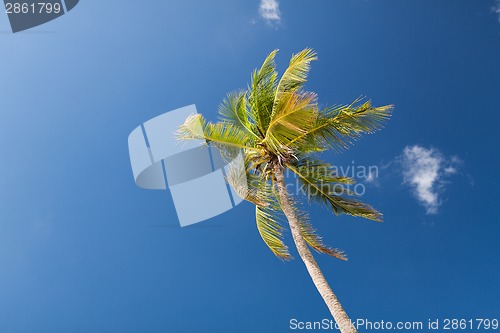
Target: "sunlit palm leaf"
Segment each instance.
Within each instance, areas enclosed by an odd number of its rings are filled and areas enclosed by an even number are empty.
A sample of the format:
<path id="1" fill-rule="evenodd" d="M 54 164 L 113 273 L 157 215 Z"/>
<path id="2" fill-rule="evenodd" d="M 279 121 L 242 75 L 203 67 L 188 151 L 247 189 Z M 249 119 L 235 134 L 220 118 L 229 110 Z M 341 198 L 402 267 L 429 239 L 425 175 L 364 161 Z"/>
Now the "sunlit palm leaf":
<path id="1" fill-rule="evenodd" d="M 278 51 L 279 50 L 273 50 L 267 57 L 259 70 L 255 70 L 252 75 L 251 85 L 248 90 L 248 100 L 251 110 L 251 116 L 255 121 L 262 140 L 269 124 L 273 107 L 277 81 L 277 73 L 275 69 L 275 63 L 274 59 Z"/>
<path id="2" fill-rule="evenodd" d="M 318 115 L 316 100 L 316 95 L 313 93 L 305 92 L 287 93 L 282 94 L 282 96 L 277 105 L 275 113 L 267 130 L 264 142 L 270 150 L 279 155 L 294 149 L 293 142 L 297 142 L 296 138 L 305 135 L 315 123 Z"/>
<path id="3" fill-rule="evenodd" d="M 314 149 L 318 147 L 329 147 L 339 151 L 346 149 L 356 140 L 360 138 L 362 134 L 371 134 L 382 128 L 384 123 L 390 118 L 392 112 L 393 106 L 389 105 L 378 107 L 372 107 L 371 102 L 367 101 L 359 105 L 354 105 L 360 100 L 356 100 L 352 105 L 332 107 L 321 110 L 315 124 L 309 128 L 309 130 L 293 140 L 292 144 L 299 142 L 303 143 L 301 147 L 305 150 Z"/>
<path id="4" fill-rule="evenodd" d="M 307 48 L 296 54 L 292 55 L 289 65 L 279 81 L 274 98 L 274 104 L 272 112 L 273 117 L 279 102 L 283 93 L 288 92 L 294 92 L 302 88 L 303 84 L 307 81 L 307 76 L 309 72 L 311 61 L 317 60 L 317 54 L 311 49 Z"/>
<path id="5" fill-rule="evenodd" d="M 226 122 L 210 123 L 205 120 L 200 114 L 195 114 L 188 117 L 183 125 L 177 130 L 177 138 L 181 140 L 200 140 L 207 141 L 214 144 L 221 149 L 232 148 L 254 149 L 253 139 L 249 135 L 247 132 L 243 131 L 237 126 L 231 123 Z"/>
<path id="6" fill-rule="evenodd" d="M 393 109 L 392 105 L 373 107 L 369 100 L 361 104 L 356 105 L 359 101 L 358 99 L 350 105 L 342 107 L 335 107 L 330 109 L 326 109 L 323 113 L 326 117 L 330 118 L 332 123 L 342 135 L 351 137 L 355 139 L 359 137 L 360 134 L 371 134 L 383 128 L 383 124 L 390 118 Z"/>
<path id="7" fill-rule="evenodd" d="M 275 255 L 281 259 L 286 260 L 292 259 L 292 257 L 288 251 L 288 247 L 283 242 L 283 229 L 278 221 L 278 214 L 281 214 L 273 204 L 267 207 L 256 206 L 256 220 L 257 228 L 262 238 L 266 244 Z"/>
<path id="8" fill-rule="evenodd" d="M 253 122 L 248 116 L 252 116 L 247 107 L 246 91 L 237 91 L 228 94 L 226 98 L 223 102 L 219 107 L 219 113 L 220 117 L 223 122 L 227 122 L 233 124 L 238 127 L 243 131 L 245 131 L 251 136 L 255 137 L 255 139 L 259 139 L 258 132 Z"/>

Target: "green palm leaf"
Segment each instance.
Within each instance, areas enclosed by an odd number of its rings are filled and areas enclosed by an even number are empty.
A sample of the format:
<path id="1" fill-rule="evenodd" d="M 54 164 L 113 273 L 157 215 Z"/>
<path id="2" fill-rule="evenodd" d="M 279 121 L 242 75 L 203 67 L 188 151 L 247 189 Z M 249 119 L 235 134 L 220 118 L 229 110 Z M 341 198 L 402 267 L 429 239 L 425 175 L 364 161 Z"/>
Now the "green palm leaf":
<path id="1" fill-rule="evenodd" d="M 251 111 L 251 116 L 255 121 L 262 140 L 269 124 L 273 107 L 276 88 L 277 74 L 275 67 L 275 63 L 274 59 L 278 51 L 279 50 L 274 50 L 267 56 L 260 69 L 253 72 L 250 86 L 248 90 L 248 101 Z"/>
<path id="2" fill-rule="evenodd" d="M 332 165 L 324 162 L 318 159 L 302 154 L 303 155 L 298 155 L 297 159 L 291 165 L 299 172 L 303 175 L 317 179 L 324 183 L 333 184 L 331 183 L 340 184 L 353 184 L 356 182 L 353 178 L 341 176 L 337 175 L 337 174 Z"/>
<path id="3" fill-rule="evenodd" d="M 302 236 L 309 246 L 319 253 L 326 254 L 338 259 L 343 260 L 348 260 L 343 251 L 331 247 L 324 244 L 321 236 L 317 234 L 316 230 L 314 228 L 311 224 L 307 214 L 301 212 L 297 212 L 299 219 L 299 223 Z"/>
<path id="4" fill-rule="evenodd" d="M 307 80 L 307 76 L 310 69 L 310 63 L 315 60 L 317 60 L 317 56 L 314 50 L 307 48 L 296 54 L 292 55 L 289 65 L 279 81 L 274 98 L 274 103 L 272 113 L 273 117 L 282 94 L 286 92 L 294 92 L 301 89 L 303 85 Z"/>
<path id="5" fill-rule="evenodd" d="M 277 257 L 283 260 L 289 260 L 293 258 L 288 251 L 288 247 L 283 242 L 283 229 L 278 221 L 278 215 L 280 211 L 273 207 L 274 205 L 267 207 L 256 206 L 256 220 L 257 228 L 262 238 L 266 244 Z"/>
<path id="6" fill-rule="evenodd" d="M 248 157 L 245 155 L 245 170 L 241 170 L 238 165 L 235 167 L 230 167 L 227 176 L 228 182 L 239 196 L 245 200 L 251 202 L 256 205 L 256 223 L 258 231 L 264 242 L 275 255 L 281 259 L 286 260 L 292 259 L 287 247 L 283 241 L 283 229 L 279 221 L 283 218 L 283 214 L 280 207 L 277 203 L 277 200 L 271 184 L 258 174 L 251 172 Z"/>
<path id="7" fill-rule="evenodd" d="M 239 127 L 229 122 L 224 122 L 212 123 L 208 122 L 199 114 L 195 114 L 188 117 L 183 125 L 181 125 L 177 132 L 177 138 L 181 140 L 201 140 L 213 143 L 222 150 L 233 149 L 255 149 L 254 147 L 253 138 Z"/>
<path id="8" fill-rule="evenodd" d="M 378 107 L 372 107 L 371 102 L 367 101 L 359 105 L 354 105 L 360 100 L 356 100 L 352 105 L 332 107 L 321 110 L 313 126 L 301 135 L 292 140 L 291 144 L 303 143 L 301 147 L 306 151 L 313 150 L 318 147 L 329 147 L 338 151 L 346 149 L 356 140 L 360 138 L 362 134 L 371 134 L 383 128 L 383 124 L 390 118 L 393 109 L 393 105 L 389 105 Z"/>
<path id="9" fill-rule="evenodd" d="M 264 142 L 269 149 L 275 153 L 281 155 L 288 152 L 296 147 L 298 143 L 296 138 L 301 137 L 308 133 L 315 122 L 318 114 L 315 94 L 307 92 L 297 92 L 293 93 L 287 92 L 282 95 L 276 107 L 276 111 L 270 123 L 265 136 Z"/>
<path id="10" fill-rule="evenodd" d="M 244 173 L 238 166 L 235 167 L 230 167 L 227 174 L 226 178 L 229 184 L 241 198 L 258 206 L 265 207 L 272 205 L 269 198 L 272 194 L 266 181 L 260 176 L 246 169 Z"/>
<path id="11" fill-rule="evenodd" d="M 239 127 L 242 131 L 246 131 L 249 135 L 254 137 L 260 140 L 258 133 L 254 124 L 249 118 L 250 113 L 248 112 L 246 95 L 246 91 L 237 91 L 228 94 L 226 98 L 223 102 L 219 107 L 219 112 L 220 118 L 223 122 L 227 122 Z"/>
<path id="12" fill-rule="evenodd" d="M 339 130 L 342 134 L 347 136 L 351 135 L 356 139 L 358 134 L 371 134 L 383 128 L 384 123 L 389 120 L 393 109 L 393 105 L 389 105 L 377 107 L 373 107 L 369 100 L 359 105 L 353 105 L 359 101 L 358 99 L 354 103 L 346 107 L 333 109 L 333 114 L 335 114 L 332 121 L 338 126 Z"/>
<path id="13" fill-rule="evenodd" d="M 316 162 L 306 163 L 307 159 L 303 158 L 296 166 L 287 163 L 287 167 L 298 176 L 299 183 L 306 189 L 306 193 L 309 201 L 316 201 L 330 208 L 337 214 L 346 214 L 365 218 L 376 221 L 381 221 L 382 214 L 370 206 L 346 196 L 353 194 L 342 185 L 354 181 L 346 177 L 337 177 L 331 168 L 326 169 L 326 171 L 318 171 L 313 168 Z M 323 163 L 324 166 L 328 166 L 328 164 Z"/>

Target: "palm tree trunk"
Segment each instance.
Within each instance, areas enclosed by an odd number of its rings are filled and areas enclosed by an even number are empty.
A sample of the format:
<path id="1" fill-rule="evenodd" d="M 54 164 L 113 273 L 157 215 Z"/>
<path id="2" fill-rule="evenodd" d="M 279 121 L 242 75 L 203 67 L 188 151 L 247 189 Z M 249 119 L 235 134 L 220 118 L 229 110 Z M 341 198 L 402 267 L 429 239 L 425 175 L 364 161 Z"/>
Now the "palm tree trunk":
<path id="1" fill-rule="evenodd" d="M 289 198 L 284 177 L 284 169 L 278 165 L 274 168 L 280 201 L 283 211 L 288 220 L 293 238 L 299 254 L 305 265 L 317 289 L 321 295 L 330 311 L 339 328 L 342 333 L 357 333 L 345 311 L 330 287 L 301 234 L 299 222 L 296 215 Z"/>

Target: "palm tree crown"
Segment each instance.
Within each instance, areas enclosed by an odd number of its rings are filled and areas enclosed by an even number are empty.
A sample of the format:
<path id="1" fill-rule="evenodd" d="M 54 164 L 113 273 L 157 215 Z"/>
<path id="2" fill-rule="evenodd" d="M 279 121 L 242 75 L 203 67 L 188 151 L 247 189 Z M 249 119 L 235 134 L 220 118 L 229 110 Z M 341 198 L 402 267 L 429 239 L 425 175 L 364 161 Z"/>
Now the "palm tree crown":
<path id="1" fill-rule="evenodd" d="M 205 141 L 219 148 L 224 155 L 231 159 L 238 152 L 243 152 L 246 170 L 246 181 L 243 185 L 237 173 L 230 173 L 227 178 L 237 193 L 246 200 L 255 204 L 257 228 L 263 240 L 275 255 L 282 259 L 290 259 L 291 255 L 283 242 L 282 207 L 276 186 L 276 173 L 288 169 L 306 192 L 307 200 L 320 202 L 337 214 L 346 214 L 363 217 L 375 221 L 381 221 L 383 215 L 371 207 L 354 199 L 346 186 L 353 183 L 354 179 L 337 175 L 333 167 L 317 158 L 318 153 L 330 149 L 340 152 L 365 133 L 372 133 L 380 129 L 385 121 L 390 117 L 392 105 L 373 107 L 369 101 L 362 102 L 358 99 L 351 104 L 319 108 L 316 94 L 303 89 L 312 62 L 318 58 L 312 49 L 307 48 L 291 57 L 289 66 L 279 80 L 275 67 L 276 49 L 269 54 L 260 68 L 252 73 L 250 86 L 245 90 L 230 93 L 220 106 L 219 111 L 221 120 L 216 123 L 207 122 L 200 114 L 190 116 L 178 131 L 178 138 L 186 140 L 193 139 Z M 310 223 L 306 213 L 299 209 L 294 201 L 290 201 L 299 223 L 301 235 L 310 247 L 317 251 L 345 260 L 343 252 L 325 245 Z"/>

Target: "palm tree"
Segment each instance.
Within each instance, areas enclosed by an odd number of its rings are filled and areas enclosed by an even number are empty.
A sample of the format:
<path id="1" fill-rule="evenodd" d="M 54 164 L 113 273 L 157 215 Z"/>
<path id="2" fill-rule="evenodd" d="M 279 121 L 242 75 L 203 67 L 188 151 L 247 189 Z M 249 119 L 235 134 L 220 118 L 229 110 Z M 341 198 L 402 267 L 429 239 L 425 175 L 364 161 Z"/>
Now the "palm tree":
<path id="1" fill-rule="evenodd" d="M 184 140 L 202 140 L 217 147 L 229 161 L 243 151 L 245 171 L 244 178 L 236 172 L 229 172 L 226 178 L 238 194 L 255 205 L 257 229 L 263 240 L 274 254 L 281 259 L 287 260 L 292 258 L 283 240 L 283 214 L 288 221 L 295 245 L 314 283 L 342 332 L 357 332 L 322 273 L 310 250 L 314 250 L 342 260 L 347 260 L 343 252 L 325 245 L 311 224 L 306 213 L 300 208 L 287 187 L 285 171 L 297 178 L 297 183 L 305 192 L 309 202 L 316 201 L 325 205 L 336 214 L 347 214 L 381 222 L 382 214 L 371 207 L 352 198 L 353 194 L 348 188 L 355 180 L 335 174 L 333 166 L 318 159 L 317 154 L 330 148 L 338 152 L 346 148 L 364 133 L 372 133 L 381 128 L 383 123 L 390 117 L 392 106 L 373 107 L 369 101 L 362 102 L 358 99 L 353 104 L 330 107 L 318 107 L 316 94 L 303 90 L 311 64 L 317 57 L 313 49 L 306 49 L 292 56 L 289 66 L 279 80 L 275 67 L 276 49 L 269 54 L 260 68 L 252 72 L 251 83 L 247 90 L 230 93 L 221 105 L 219 110 L 221 121 L 215 123 L 207 122 L 200 114 L 189 116 L 178 131 L 178 138 Z"/>

